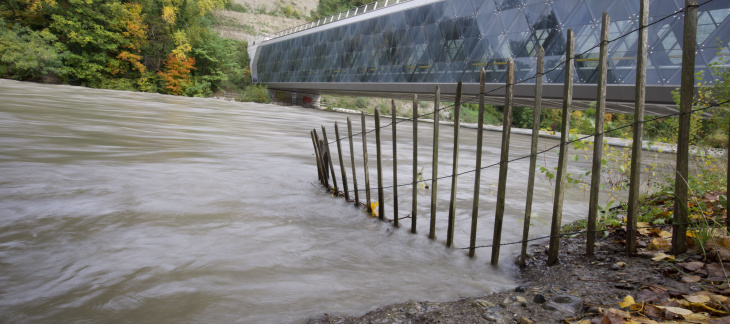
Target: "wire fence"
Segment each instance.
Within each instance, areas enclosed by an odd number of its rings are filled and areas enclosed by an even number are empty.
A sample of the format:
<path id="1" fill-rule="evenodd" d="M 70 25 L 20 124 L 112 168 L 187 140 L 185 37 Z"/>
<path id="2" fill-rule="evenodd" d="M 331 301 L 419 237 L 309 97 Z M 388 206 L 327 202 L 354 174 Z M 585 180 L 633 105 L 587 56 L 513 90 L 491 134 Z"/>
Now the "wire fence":
<path id="1" fill-rule="evenodd" d="M 357 189 L 357 185 L 353 190 L 356 202 L 370 210 L 370 196 L 373 191 L 377 191 L 380 202 L 379 217 L 383 220 L 384 209 L 383 208 L 383 189 L 389 189 L 410 186 L 414 186 L 414 201 L 412 214 L 404 216 L 397 213 L 397 199 L 394 203 L 395 214 L 394 215 L 394 225 L 398 226 L 398 219 L 412 218 L 412 232 L 415 233 L 416 215 L 416 206 L 415 202 L 416 198 L 415 189 L 420 183 L 425 183 L 431 181 L 433 184 L 431 200 L 431 225 L 429 238 L 436 238 L 433 234 L 435 217 L 435 202 L 436 190 L 435 185 L 437 180 L 452 178 L 452 191 L 449 221 L 449 236 L 446 244 L 450 247 L 452 243 L 453 234 L 454 210 L 454 204 L 456 185 L 456 178 L 463 175 L 500 166 L 500 182 L 498 188 L 502 194 L 498 193 L 497 204 L 497 215 L 495 219 L 494 243 L 490 245 L 475 246 L 476 224 L 476 215 L 478 207 L 478 197 L 479 177 L 477 177 L 475 185 L 475 194 L 474 213 L 472 216 L 472 230 L 471 247 L 458 249 L 469 249 L 472 257 L 474 249 L 492 247 L 492 263 L 495 264 L 498 259 L 499 247 L 503 245 L 523 244 L 523 263 L 527 241 L 528 242 L 545 239 L 550 239 L 551 253 L 548 263 L 556 262 L 557 258 L 557 248 L 558 238 L 566 236 L 584 233 L 589 233 L 589 242 L 592 240 L 590 236 L 600 231 L 614 231 L 619 229 L 609 229 L 593 230 L 590 224 L 591 221 L 589 216 L 589 225 L 587 230 L 568 233 L 560 233 L 560 222 L 562 211 L 562 194 L 555 194 L 556 198 L 553 213 L 553 224 L 550 236 L 544 236 L 528 239 L 527 235 L 529 227 L 528 223 L 529 217 L 526 210 L 525 218 L 526 222 L 524 235 L 522 240 L 506 243 L 501 243 L 501 229 L 500 202 L 502 205 L 502 214 L 504 205 L 504 193 L 506 185 L 506 166 L 513 162 L 533 157 L 532 164 L 537 156 L 553 151 L 562 147 L 567 148 L 567 145 L 593 138 L 595 142 L 606 134 L 632 127 L 636 129 L 641 129 L 644 124 L 653 122 L 672 117 L 677 117 L 681 120 L 689 120 L 689 115 L 699 113 L 704 113 L 709 110 L 714 108 L 723 107 L 730 103 L 730 99 L 712 103 L 705 106 L 696 106 L 687 108 L 686 104 L 677 112 L 656 117 L 646 120 L 644 118 L 643 112 L 637 115 L 634 122 L 615 128 L 608 130 L 598 131 L 593 134 L 580 136 L 576 136 L 571 139 L 568 138 L 569 129 L 567 127 L 568 122 L 564 122 L 561 138 L 559 143 L 543 150 L 537 152 L 535 144 L 536 137 L 534 133 L 536 129 L 533 124 L 533 146 L 531 154 L 509 159 L 508 149 L 509 147 L 509 128 L 505 128 L 503 137 L 502 148 L 502 155 L 500 161 L 481 167 L 480 157 L 480 153 L 477 153 L 477 167 L 466 171 L 456 172 L 456 168 L 458 155 L 458 108 L 456 113 L 454 155 L 454 172 L 445 176 L 436 177 L 437 160 L 436 155 L 438 151 L 438 125 L 436 115 L 442 111 L 454 108 L 461 104 L 473 102 L 475 99 L 479 99 L 480 109 L 484 109 L 482 105 L 485 95 L 492 93 L 501 89 L 506 89 L 506 96 L 511 96 L 511 87 L 517 84 L 523 83 L 533 79 L 540 78 L 544 75 L 556 70 L 562 65 L 566 65 L 566 79 L 565 87 L 572 90 L 572 79 L 567 78 L 572 72 L 565 63 L 571 63 L 575 58 L 586 54 L 592 51 L 596 48 L 607 45 L 631 34 L 640 31 L 680 13 L 686 13 L 691 9 L 696 9 L 716 0 L 708 0 L 695 6 L 690 4 L 679 12 L 666 16 L 656 20 L 650 24 L 639 23 L 640 27 L 610 40 L 607 37 L 607 31 L 604 35 L 600 43 L 578 55 L 570 55 L 572 52 L 572 42 L 569 37 L 570 50 L 566 54 L 564 60 L 557 64 L 550 70 L 546 72 L 542 72 L 538 68 L 538 72 L 532 76 L 519 81 L 510 83 L 509 81 L 504 85 L 484 93 L 484 80 L 483 78 L 481 86 L 482 91 L 479 95 L 463 100 L 460 99 L 460 94 L 461 84 L 457 88 L 457 96 L 454 104 L 448 105 L 440 108 L 434 107 L 433 111 L 410 118 L 401 119 L 396 121 L 395 116 L 391 116 L 394 121 L 379 127 L 380 118 L 378 109 L 376 112 L 376 127 L 372 129 L 352 134 L 351 127 L 348 117 L 348 136 L 340 137 L 338 134 L 336 140 L 329 142 L 327 141 L 323 125 L 323 141 L 320 141 L 320 148 L 317 148 L 316 137 L 316 129 L 312 134 L 315 153 L 318 159 L 318 166 L 320 174 L 320 179 L 326 187 L 336 195 L 340 195 L 347 198 L 349 197 L 345 174 L 340 147 L 340 140 L 349 140 L 352 151 L 352 139 L 356 136 L 363 136 L 363 146 L 364 156 L 367 156 L 365 135 L 376 131 L 377 153 L 378 185 L 371 187 L 369 184 L 367 157 L 364 162 L 366 186 L 366 189 Z M 433 177 L 430 179 L 424 179 L 421 177 L 416 177 L 416 167 L 414 161 L 414 178 L 412 182 L 398 184 L 396 180 L 392 185 L 387 186 L 383 185 L 382 178 L 380 130 L 385 128 L 392 127 L 393 131 L 394 165 L 395 163 L 396 129 L 395 125 L 402 122 L 409 121 L 416 121 L 418 118 L 433 115 L 436 123 L 434 127 L 434 156 Z M 636 215 L 627 215 L 627 229 L 632 233 L 627 239 L 627 250 L 631 251 L 631 246 L 635 241 L 635 234 L 638 229 L 669 226 L 673 226 L 675 231 L 682 230 L 684 226 L 692 224 L 692 222 L 683 221 L 682 215 L 675 219 L 674 224 L 643 227 L 636 227 Z M 334 161 L 329 153 L 329 145 L 337 142 L 339 155 L 340 165 L 342 172 L 344 192 L 339 191 L 337 185 L 334 168 Z M 678 141 L 680 148 L 678 154 L 677 179 L 683 178 L 686 182 L 687 177 L 680 171 L 679 160 L 685 161 L 688 159 L 686 155 L 684 156 L 681 148 L 684 144 L 684 150 L 688 149 L 689 139 L 684 139 L 680 136 Z M 567 162 L 565 155 L 561 154 L 559 158 L 558 173 L 559 180 L 556 183 L 556 192 L 562 192 L 561 183 L 565 181 L 565 174 L 564 170 Z M 632 214 L 631 210 L 632 190 L 637 192 L 639 184 L 634 182 L 634 170 L 632 169 L 632 174 L 629 208 L 628 214 Z M 683 82 L 682 87 L 682 97 L 684 98 L 688 92 L 691 98 L 692 91 L 687 92 L 687 87 L 694 91 L 694 81 L 690 83 Z M 564 102 L 563 114 L 563 118 L 570 118 L 570 101 Z M 359 202 L 357 196 L 358 192 L 366 192 L 367 196 L 367 205 Z M 328 171 L 331 171 L 332 175 L 333 186 L 331 188 L 327 183 Z M 354 155 L 351 151 L 353 175 L 354 180 L 356 181 Z M 631 164 L 640 163 L 640 153 L 638 158 L 632 153 Z M 507 118 L 507 110 L 511 111 L 512 107 L 511 100 L 508 98 L 509 106 L 506 103 L 505 112 L 505 118 Z M 322 157 L 326 155 L 331 170 L 319 167 L 327 165 Z M 532 188 L 528 188 L 528 206 L 531 201 Z M 481 132 L 482 128 L 480 120 L 478 139 L 478 143 L 481 143 Z M 604 15 L 604 30 L 608 25 L 608 17 Z M 508 70 L 508 75 L 512 75 L 512 63 L 510 59 L 510 64 Z M 642 9 L 649 3 L 645 0 L 642 0 Z M 591 204 L 595 206 L 593 200 L 597 200 L 597 195 L 591 198 Z M 694 23 L 696 32 L 696 11 L 694 11 L 695 18 Z M 596 163 L 602 163 L 593 159 L 594 169 Z M 645 36 L 639 35 L 640 42 L 643 37 L 646 43 Z M 696 0 L 686 0 L 690 3 L 696 3 Z M 505 121 L 505 127 L 509 127 L 509 122 Z M 394 197 L 397 197 L 397 191 L 393 191 Z M 676 199 L 681 200 L 679 192 Z M 676 213 L 682 213 L 681 209 L 674 212 Z M 642 15 L 648 15 L 648 9 Z M 593 150 L 600 150 L 596 145 Z M 414 142 L 414 153 L 417 147 Z M 638 199 L 638 194 L 636 194 L 634 199 Z M 636 74 L 638 80 L 640 72 Z M 335 130 L 337 134 L 337 127 L 335 124 Z M 685 24 L 685 28 L 688 28 L 688 24 Z M 569 36 L 573 34 L 569 30 Z M 639 141 L 641 141 L 641 135 L 639 135 Z M 686 29 L 685 35 L 689 34 Z M 365 121 L 363 113 L 363 124 Z M 638 106 L 640 99 L 637 99 Z M 634 144 L 641 145 L 641 142 Z M 567 93 L 572 93 L 568 89 Z M 530 175 L 534 178 L 534 173 Z M 595 186 L 592 181 L 591 186 Z M 694 52 L 693 47 L 690 51 Z M 395 110 L 391 113 L 395 114 Z M 680 124 L 680 132 L 682 127 Z M 640 146 L 637 150 L 641 150 Z M 675 248 L 673 241 L 673 249 Z M 605 58 L 603 64 L 605 65 Z M 497 256 L 495 259 L 495 252 Z"/>

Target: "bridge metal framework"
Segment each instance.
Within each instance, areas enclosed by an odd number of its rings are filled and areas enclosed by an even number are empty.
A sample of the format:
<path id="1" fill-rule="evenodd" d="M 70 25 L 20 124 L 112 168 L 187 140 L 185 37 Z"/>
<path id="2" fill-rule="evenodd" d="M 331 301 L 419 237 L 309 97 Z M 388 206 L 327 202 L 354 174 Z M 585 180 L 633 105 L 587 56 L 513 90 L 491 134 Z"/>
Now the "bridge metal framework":
<path id="1" fill-rule="evenodd" d="M 504 93 L 500 88 L 504 84 L 507 58 L 514 58 L 516 80 L 525 80 L 515 87 L 516 104 L 530 105 L 534 99 L 534 78 L 537 47 L 542 46 L 546 53 L 543 99 L 547 108 L 558 108 L 561 104 L 567 29 L 572 29 L 576 35 L 575 84 L 574 103 L 578 109 L 586 107 L 596 94 L 597 62 L 601 14 L 605 11 L 611 16 L 608 79 L 608 110 L 615 112 L 633 112 L 639 1 L 629 0 L 412 0 L 259 43 L 249 48 L 253 81 L 278 90 L 316 95 L 333 94 L 411 98 L 414 93 L 426 101 L 438 84 L 446 101 L 455 93 L 455 82 L 465 82 L 464 92 L 467 96 L 478 94 L 479 71 L 484 67 L 491 89 L 490 98 L 498 105 Z M 681 71 L 683 11 L 684 0 L 659 0 L 650 3 L 649 50 L 647 77 L 647 113 L 662 114 L 676 110 L 671 91 L 678 87 Z M 695 69 L 711 82 L 718 76 L 712 74 L 711 65 L 726 65 L 730 50 L 730 1 L 720 0 L 700 1 L 697 56 Z"/>

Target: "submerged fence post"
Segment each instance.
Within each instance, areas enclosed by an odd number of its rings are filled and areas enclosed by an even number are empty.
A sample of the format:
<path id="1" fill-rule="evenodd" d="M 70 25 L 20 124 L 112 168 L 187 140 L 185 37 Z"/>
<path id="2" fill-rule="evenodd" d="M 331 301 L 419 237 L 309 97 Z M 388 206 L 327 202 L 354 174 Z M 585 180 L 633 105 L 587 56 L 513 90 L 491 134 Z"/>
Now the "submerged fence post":
<path id="1" fill-rule="evenodd" d="M 689 136 L 691 120 L 692 105 L 694 93 L 694 76 L 696 41 L 698 17 L 697 12 L 697 0 L 686 0 L 684 23 L 684 35 L 682 51 L 682 66 L 680 100 L 679 132 L 678 137 L 675 183 L 674 220 L 672 240 L 672 254 L 678 254 L 686 251 L 686 234 L 688 219 L 688 184 Z"/>
<path id="2" fill-rule="evenodd" d="M 379 203 L 378 207 L 378 217 L 381 221 L 385 219 L 384 216 L 384 201 L 383 182 L 382 159 L 381 141 L 380 120 L 380 113 L 378 108 L 375 108 L 375 121 L 376 143 L 376 158 L 378 189 L 378 199 Z"/>
<path id="3" fill-rule="evenodd" d="M 321 163 L 317 147 L 317 143 L 314 136 L 313 131 L 310 131 L 310 134 L 314 148 L 314 153 L 317 165 L 318 173 L 318 177 L 321 183 L 324 184 L 324 180 L 322 176 L 322 170 Z"/>
<path id="4" fill-rule="evenodd" d="M 393 227 L 399 227 L 398 202 L 398 196 L 397 173 L 397 151 L 396 120 L 396 106 L 394 100 L 391 101 L 392 107 L 391 106 L 392 128 L 392 135 L 393 157 L 393 200 L 394 220 Z"/>
<path id="5" fill-rule="evenodd" d="M 334 168 L 334 163 L 330 152 L 328 139 L 327 138 L 326 131 L 324 126 L 321 126 L 322 130 L 323 140 L 324 148 L 325 146 L 326 156 L 327 156 L 332 177 L 333 187 L 333 193 L 335 196 L 339 195 L 339 192 L 336 179 L 336 174 Z"/>
<path id="6" fill-rule="evenodd" d="M 630 255 L 636 253 L 636 232 L 638 213 L 638 198 L 640 189 L 641 177 L 641 160 L 643 141 L 644 117 L 644 113 L 646 86 L 647 44 L 648 32 L 648 0 L 641 0 L 640 4 L 639 37 L 638 41 L 637 64 L 635 95 L 634 132 L 632 148 L 629 195 L 627 213 L 627 225 L 626 252 Z"/>
<path id="7" fill-rule="evenodd" d="M 498 188 L 493 237 L 491 264 L 497 266 L 499 261 L 499 255 L 501 244 L 501 239 L 502 229 L 506 199 L 506 191 L 509 160 L 509 151 L 512 119 L 513 99 L 514 73 L 514 60 L 510 57 L 508 62 L 503 123 L 501 156 L 500 161 L 500 167 Z"/>
<path id="8" fill-rule="evenodd" d="M 439 121 L 439 112 L 440 90 L 437 85 L 435 92 L 434 107 L 433 120 L 434 124 L 433 143 L 432 163 L 431 208 L 430 214 L 431 214 L 429 233 L 428 237 L 431 239 L 436 239 L 435 231 L 436 217 L 437 184 L 438 170 L 438 155 Z"/>
<path id="9" fill-rule="evenodd" d="M 336 140 L 337 145 L 340 168 L 342 177 L 343 189 L 346 200 L 348 201 L 350 200 L 349 195 L 347 182 L 347 178 L 342 155 L 341 141 L 338 128 L 338 124 L 336 121 L 334 125 L 335 130 Z"/>
<path id="10" fill-rule="evenodd" d="M 531 219 L 531 213 L 534 189 L 534 185 L 536 169 L 537 150 L 540 127 L 539 128 L 542 99 L 542 87 L 544 72 L 544 57 L 545 55 L 543 47 L 539 45 L 538 50 L 536 75 L 535 94 L 535 105 L 533 113 L 533 122 L 531 142 L 530 168 L 529 170 L 525 212 L 523 224 L 523 236 L 521 248 L 520 267 L 526 267 L 527 248 L 529 235 L 529 231 Z"/>
<path id="11" fill-rule="evenodd" d="M 328 177 L 328 172 L 327 168 L 324 164 L 325 152 L 322 151 L 323 149 L 324 148 L 315 128 L 314 130 L 313 128 L 313 133 L 317 146 L 317 152 L 320 163 L 322 168 L 323 176 L 323 184 L 328 191 L 330 190 L 329 186 Z"/>
<path id="12" fill-rule="evenodd" d="M 416 234 L 417 232 L 416 226 L 417 224 L 417 197 L 419 184 L 418 181 L 418 133 L 417 129 L 418 123 L 418 106 L 417 95 L 414 94 L 413 99 L 413 169 L 413 180 L 412 197 L 411 220 L 411 233 Z"/>
<path id="13" fill-rule="evenodd" d="M 365 113 L 361 112 L 362 137 L 363 151 L 364 175 L 365 179 L 366 193 L 366 203 L 367 201 L 366 209 L 368 213 L 372 214 L 372 208 L 370 186 L 369 176 L 368 159 L 367 146 L 366 133 L 367 135 L 366 128 L 366 124 Z"/>
<path id="14" fill-rule="evenodd" d="M 355 154 L 353 142 L 352 129 L 352 125 L 351 121 L 349 117 L 347 117 L 348 134 L 350 151 L 351 153 L 351 163 L 353 183 L 353 188 L 355 203 L 356 207 L 360 205 L 356 174 L 355 159 Z"/>
<path id="15" fill-rule="evenodd" d="M 450 202 L 449 211 L 448 225 L 446 246 L 450 248 L 453 243 L 453 240 L 455 223 L 456 199 L 458 163 L 459 148 L 458 139 L 459 141 L 461 103 L 462 83 L 460 80 L 457 85 L 457 88 L 454 106 L 454 141 L 453 154 L 452 177 Z"/>
<path id="16" fill-rule="evenodd" d="M 547 264 L 552 265 L 557 264 L 561 230 L 561 224 L 565 184 L 568 153 L 569 146 L 567 142 L 569 137 L 571 107 L 572 103 L 573 87 L 574 55 L 574 34 L 572 30 L 568 28 L 567 37 L 564 90 L 562 113 L 561 138 L 558 167 L 556 181 L 556 189 L 555 189 L 550 241 Z"/>
<path id="17" fill-rule="evenodd" d="M 480 189 L 481 167 L 482 148 L 483 138 L 483 119 L 485 102 L 485 93 L 486 73 L 483 67 L 480 74 L 480 83 L 479 104 L 478 119 L 476 155 L 475 178 L 473 202 L 469 252 L 468 253 L 469 257 L 474 257 L 475 251 L 479 202 Z"/>
<path id="18" fill-rule="evenodd" d="M 604 11 L 602 19 L 602 24 L 599 57 L 599 71 L 597 89 L 597 100 L 595 122 L 595 132 L 593 154 L 591 177 L 591 184 L 589 198 L 589 209 L 587 229 L 586 255 L 591 256 L 594 254 L 597 216 L 598 211 L 602 161 L 604 130 L 604 123 L 606 100 L 607 66 L 607 51 L 609 32 L 609 25 L 610 19 L 608 14 Z"/>

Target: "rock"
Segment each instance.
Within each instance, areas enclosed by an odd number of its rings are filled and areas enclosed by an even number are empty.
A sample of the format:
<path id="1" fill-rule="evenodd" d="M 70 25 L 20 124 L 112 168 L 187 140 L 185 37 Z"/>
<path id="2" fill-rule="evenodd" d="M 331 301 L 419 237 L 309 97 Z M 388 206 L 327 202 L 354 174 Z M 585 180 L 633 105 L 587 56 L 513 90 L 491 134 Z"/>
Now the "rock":
<path id="1" fill-rule="evenodd" d="M 615 270 L 614 271 L 621 269 L 621 266 L 619 264 L 615 263 L 611 265 L 611 270 Z"/>
<path id="2" fill-rule="evenodd" d="M 518 319 L 518 324 L 533 324 L 535 323 L 531 320 L 523 316 L 520 316 L 519 321 Z"/>
<path id="3" fill-rule="evenodd" d="M 515 292 L 524 292 L 526 291 L 526 287 L 522 286 L 519 286 L 515 288 Z"/>
<path id="4" fill-rule="evenodd" d="M 593 306 L 587 309 L 587 313 L 592 313 L 597 314 L 602 313 L 601 308 L 597 306 Z"/>
<path id="5" fill-rule="evenodd" d="M 559 295 L 554 297 L 549 301 L 543 305 L 543 309 L 547 310 L 556 311 L 563 313 L 570 316 L 574 315 L 580 312 L 583 306 L 583 302 L 581 298 L 576 297 L 568 295 Z"/>
<path id="6" fill-rule="evenodd" d="M 525 303 L 526 301 L 526 299 L 524 297 L 520 296 L 516 296 L 515 299 L 516 302 L 521 303 Z"/>
<path id="7" fill-rule="evenodd" d="M 488 301 L 484 300 L 474 300 L 472 303 L 473 307 L 486 308 L 484 309 L 489 308 L 494 306 L 494 304 Z"/>
<path id="8" fill-rule="evenodd" d="M 494 312 L 486 312 L 482 315 L 489 323 L 506 324 L 510 322 L 511 321 L 506 320 L 500 313 Z"/>
<path id="9" fill-rule="evenodd" d="M 536 294 L 533 299 L 533 302 L 540 304 L 545 303 L 546 301 L 546 299 L 544 295 L 540 294 Z"/>
<path id="10" fill-rule="evenodd" d="M 614 287 L 619 289 L 630 290 L 634 290 L 635 288 L 634 286 L 628 283 L 625 282 L 622 282 L 615 284 Z"/>
<path id="11" fill-rule="evenodd" d="M 413 316 L 419 314 L 423 311 L 423 309 L 420 304 L 411 301 L 405 304 L 405 313 L 408 315 Z"/>

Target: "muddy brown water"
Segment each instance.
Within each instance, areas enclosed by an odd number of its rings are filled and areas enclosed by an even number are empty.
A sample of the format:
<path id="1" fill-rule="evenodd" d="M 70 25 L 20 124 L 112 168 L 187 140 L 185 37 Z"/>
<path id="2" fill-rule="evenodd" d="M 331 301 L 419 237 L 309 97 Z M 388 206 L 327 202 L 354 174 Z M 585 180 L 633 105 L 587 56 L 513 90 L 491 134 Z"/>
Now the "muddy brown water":
<path id="1" fill-rule="evenodd" d="M 489 266 L 490 248 L 478 249 L 476 259 L 469 259 L 461 248 L 468 247 L 474 173 L 458 177 L 455 248 L 445 249 L 450 179 L 439 181 L 437 241 L 427 240 L 430 191 L 422 189 L 419 196 L 418 235 L 409 234 L 410 219 L 403 220 L 400 230 L 370 217 L 342 199 L 332 198 L 319 187 L 309 131 L 325 123 L 333 140 L 332 122 L 337 121 L 346 129 L 345 117 L 352 117 L 356 131 L 360 130 L 359 116 L 301 108 L 19 82 L 0 79 L 0 322 L 301 322 L 322 312 L 357 314 L 391 303 L 412 300 L 446 301 L 463 296 L 476 296 L 513 287 L 514 259 L 520 245 L 503 246 L 500 267 Z M 528 162 L 526 158 L 510 165 L 503 243 L 521 239 Z M 483 171 L 478 245 L 491 245 L 498 167 Z M 553 186 L 538 175 L 531 237 L 544 236 L 549 232 Z M 399 124 L 399 182 L 410 183 L 412 130 L 410 121 Z M 565 222 L 587 215 L 587 193 L 574 187 L 566 195 Z M 476 130 L 462 129 L 459 171 L 474 169 Z M 432 123 L 419 124 L 420 162 L 426 178 L 430 178 Z M 452 126 L 441 127 L 440 176 L 451 173 Z M 500 132 L 485 132 L 484 166 L 499 161 Z M 386 186 L 392 183 L 390 129 L 383 132 Z M 512 135 L 511 158 L 529 153 L 529 136 Z M 409 214 L 411 187 L 399 188 L 401 215 Z M 373 187 L 376 182 L 374 132 L 369 137 Z M 538 159 L 543 165 L 556 166 L 557 153 L 549 153 Z M 392 188 L 386 191 L 386 214 L 392 219 Z M 584 162 L 570 163 L 574 173 L 585 172 L 590 166 Z M 355 155 L 361 160 L 361 141 L 357 137 Z M 541 140 L 540 148 L 553 145 L 555 140 Z M 358 167 L 359 186 L 364 186 L 363 171 Z"/>

